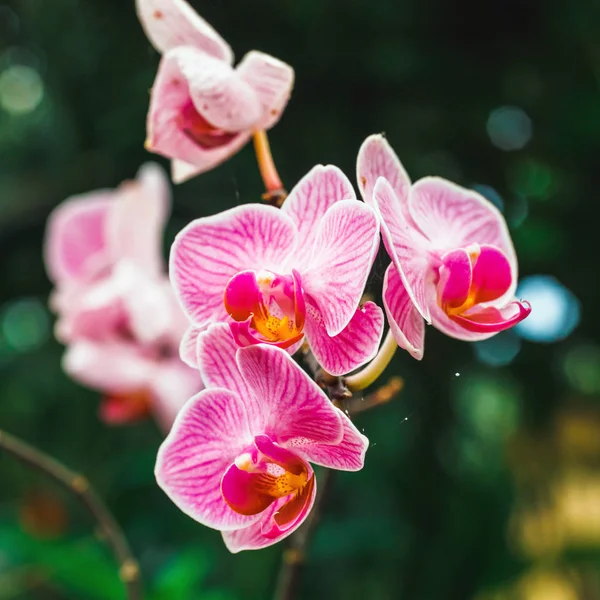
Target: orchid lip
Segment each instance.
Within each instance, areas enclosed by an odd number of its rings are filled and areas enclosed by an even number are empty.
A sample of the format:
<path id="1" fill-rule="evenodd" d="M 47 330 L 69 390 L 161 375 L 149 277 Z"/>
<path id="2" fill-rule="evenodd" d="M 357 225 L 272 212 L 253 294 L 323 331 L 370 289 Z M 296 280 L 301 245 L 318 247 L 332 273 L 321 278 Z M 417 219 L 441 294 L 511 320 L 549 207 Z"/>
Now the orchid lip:
<path id="1" fill-rule="evenodd" d="M 497 333 L 513 327 L 528 317 L 532 309 L 528 301 L 517 301 L 515 300 L 502 309 L 497 309 L 493 307 L 488 307 L 470 315 L 449 315 L 451 319 L 458 323 L 469 331 L 477 333 Z M 518 312 L 514 315 L 508 318 L 503 318 L 502 313 L 513 306 L 518 306 Z"/>
<path id="2" fill-rule="evenodd" d="M 242 271 L 232 278 L 227 285 L 224 294 L 224 305 L 231 319 L 230 328 L 233 335 L 239 345 L 243 346 L 266 343 L 286 349 L 302 339 L 306 312 L 306 307 L 303 294 L 300 274 L 293 269 L 291 275 L 278 275 L 269 271 Z"/>
<path id="3" fill-rule="evenodd" d="M 218 148 L 228 144 L 237 137 L 239 133 L 226 131 L 214 126 L 198 112 L 190 100 L 181 110 L 181 112 L 177 119 L 178 124 L 181 130 L 191 141 L 205 149 L 209 149 Z"/>
<path id="4" fill-rule="evenodd" d="M 448 317 L 469 331 L 477 333 L 495 333 L 509 328 L 517 324 L 529 315 L 531 308 L 528 303 L 514 301 L 500 308 L 490 304 L 503 297 L 511 287 L 513 279 L 512 268 L 506 255 L 495 246 L 475 244 L 465 248 L 459 248 L 448 252 L 442 257 L 437 285 L 438 291 L 438 302 Z M 518 311 L 514 312 L 516 306 Z"/>
<path id="5" fill-rule="evenodd" d="M 254 334 L 251 327 L 251 322 L 253 317 L 249 317 L 246 321 L 240 322 L 234 321 L 229 324 L 230 330 L 235 340 L 239 346 L 243 347 L 251 345 L 261 344 L 266 343 L 264 339 Z M 284 340 L 273 342 L 269 342 L 270 344 L 283 349 L 286 349 L 292 346 L 302 339 L 304 336 L 303 332 L 300 332 L 296 335 Z"/>
<path id="6" fill-rule="evenodd" d="M 314 483 L 314 475 L 305 461 L 289 450 L 277 445 L 267 435 L 260 435 L 255 437 L 253 446 L 241 453 L 229 467 L 223 476 L 221 483 L 221 491 L 224 501 L 237 513 L 250 516 L 261 513 L 275 502 L 282 502 L 273 518 L 278 526 L 284 526 L 296 518 L 302 511 L 310 497 Z"/>

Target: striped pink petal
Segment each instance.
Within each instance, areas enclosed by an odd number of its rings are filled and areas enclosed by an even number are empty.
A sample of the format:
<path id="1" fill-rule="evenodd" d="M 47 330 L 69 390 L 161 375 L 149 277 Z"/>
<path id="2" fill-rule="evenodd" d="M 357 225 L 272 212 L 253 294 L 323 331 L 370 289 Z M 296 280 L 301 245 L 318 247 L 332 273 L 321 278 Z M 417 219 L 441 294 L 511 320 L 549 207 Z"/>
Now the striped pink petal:
<path id="1" fill-rule="evenodd" d="M 125 325 L 140 345 L 158 343 L 172 344 L 175 350 L 183 332 L 181 326 L 181 309 L 177 303 L 172 289 L 166 276 L 158 278 L 148 274 L 140 269 L 134 264 L 126 260 L 122 260 L 117 263 L 110 278 L 106 279 L 103 283 L 107 288 L 113 287 L 118 295 L 117 300 L 122 302 L 126 315 Z M 100 283 L 95 289 L 101 288 Z"/>
<path id="2" fill-rule="evenodd" d="M 100 391 L 120 393 L 147 387 L 153 376 L 155 368 L 155 361 L 145 356 L 141 348 L 133 343 L 98 341 L 79 339 L 68 346 L 62 360 L 63 369 L 75 380 L 87 386 Z"/>
<path id="3" fill-rule="evenodd" d="M 356 198 L 355 193 L 350 182 L 340 169 L 332 165 L 323 166 L 318 164 L 294 186 L 281 209 L 286 214 L 293 220 L 299 232 L 298 244 L 297 263 L 301 264 L 303 260 L 309 260 L 314 251 L 314 246 L 319 226 L 329 208 L 340 200 Z"/>
<path id="4" fill-rule="evenodd" d="M 113 199 L 113 192 L 108 190 L 100 191 L 73 197 L 60 204 L 51 214 L 48 221 L 44 246 L 44 255 L 46 267 L 49 277 L 56 283 L 80 280 L 88 277 L 98 268 L 110 261 L 106 236 L 106 224 Z"/>
<path id="5" fill-rule="evenodd" d="M 310 296 L 319 311 L 328 335 L 333 336 L 338 335 L 348 324 L 354 315 L 359 304 L 372 265 L 379 247 L 379 225 L 374 211 L 364 203 L 352 200 L 342 200 L 330 207 L 321 221 L 314 243 L 313 257 L 309 266 L 302 270 L 304 292 Z"/>
<path id="6" fill-rule="evenodd" d="M 233 62 L 233 54 L 231 48 L 211 26 L 202 18 L 183 0 L 136 0 L 136 4 L 138 16 L 147 36 L 156 49 L 160 52 L 165 52 L 179 46 L 193 46 L 216 58 L 229 63 Z"/>
<path id="7" fill-rule="evenodd" d="M 337 444 L 314 444 L 301 446 L 294 449 L 312 463 L 334 469 L 348 471 L 357 471 L 362 469 L 364 465 L 365 455 L 369 445 L 369 439 L 362 435 L 347 416 L 339 410 L 342 421 L 343 429 L 343 436 L 342 441 Z"/>
<path id="8" fill-rule="evenodd" d="M 383 135 L 377 134 L 368 137 L 363 143 L 359 151 L 357 161 L 357 182 L 363 198 L 368 204 L 373 205 L 373 192 L 377 181 L 381 176 L 387 180 L 399 200 L 403 203 L 407 201 L 411 181 L 399 159 Z"/>
<path id="9" fill-rule="evenodd" d="M 263 411 L 258 400 L 242 376 L 236 362 L 236 355 L 239 348 L 232 336 L 227 325 L 222 323 L 212 325 L 205 331 L 200 334 L 197 349 L 198 367 L 204 383 L 206 387 L 212 387 L 228 389 L 246 400 L 248 413 L 255 433 L 263 433 L 257 430 L 261 427 Z"/>
<path id="10" fill-rule="evenodd" d="M 262 114 L 262 107 L 254 90 L 227 64 L 191 47 L 180 47 L 168 52 L 162 58 L 152 90 L 147 122 L 147 148 L 151 151 L 187 164 L 188 168 L 176 174 L 180 181 L 196 173 L 210 169 L 236 153 L 251 138 L 251 128 L 259 122 Z"/>
<path id="11" fill-rule="evenodd" d="M 474 244 L 495 246 L 505 254 L 511 266 L 513 282 L 503 297 L 507 299 L 513 297 L 517 281 L 517 259 L 506 223 L 500 212 L 490 202 L 474 191 L 463 188 L 441 178 L 427 177 L 416 182 L 411 189 L 409 201 L 409 210 L 417 225 L 432 242 L 436 250 L 445 251 L 468 246 Z"/>
<path id="12" fill-rule="evenodd" d="M 78 286 L 62 298 L 56 330 L 57 337 L 65 344 L 81 338 L 99 340 L 112 340 L 122 328 L 129 325 L 129 316 L 124 299 L 129 296 L 134 288 L 125 276 L 128 269 L 115 269 L 111 275 L 88 284 Z"/>
<path id="13" fill-rule="evenodd" d="M 228 319 L 223 302 L 223 294 L 230 279 L 240 271 L 265 269 L 281 273 L 282 261 L 294 250 L 296 239 L 296 230 L 290 219 L 275 208 L 262 205 L 246 205 L 231 209 L 222 213 L 193 221 L 178 234 L 172 247 L 170 258 L 170 277 L 177 294 L 188 315 L 200 326 L 212 321 Z"/>
<path id="14" fill-rule="evenodd" d="M 239 132 L 258 125 L 262 116 L 263 107 L 255 89 L 234 70 L 224 63 L 208 58 L 204 59 L 200 53 L 184 48 L 180 48 L 169 53 L 169 56 L 175 56 L 182 74 L 188 82 L 191 99 L 195 108 L 202 117 L 212 125 L 227 132 Z"/>
<path id="15" fill-rule="evenodd" d="M 205 329 L 191 325 L 186 330 L 180 342 L 179 352 L 181 360 L 187 365 L 191 367 L 196 367 L 198 363 L 197 353 L 198 337 Z"/>
<path id="16" fill-rule="evenodd" d="M 237 74 L 253 88 L 262 106 L 262 116 L 257 126 L 262 129 L 269 129 L 279 120 L 291 94 L 294 81 L 294 70 L 287 64 L 267 54 L 256 51 L 251 51 L 245 55 L 236 68 Z"/>
<path id="17" fill-rule="evenodd" d="M 381 219 L 381 230 L 384 243 L 389 254 L 400 275 L 409 296 L 419 312 L 426 320 L 430 319 L 427 299 L 428 293 L 426 281 L 430 265 L 430 243 L 414 226 L 407 212 L 405 202 L 398 197 L 391 185 L 386 179 L 380 178 L 374 186 L 373 197 Z"/>
<path id="18" fill-rule="evenodd" d="M 272 440 L 284 445 L 292 439 L 303 438 L 309 442 L 338 443 L 342 438 L 342 427 L 338 412 L 321 389 L 298 366 L 285 351 L 272 346 L 258 345 L 240 349 L 237 353 L 237 362 L 245 382 L 260 401 L 265 421 L 263 433 L 269 436 Z"/>
<path id="19" fill-rule="evenodd" d="M 347 326 L 337 336 L 329 336 L 325 328 L 320 312 L 313 306 L 309 304 L 305 328 L 305 332 L 311 349 L 320 365 L 329 373 L 333 375 L 344 375 L 370 361 L 377 353 L 383 330 L 384 322 L 383 311 L 374 302 L 366 302 L 363 306 L 358 308 Z"/>
<path id="20" fill-rule="evenodd" d="M 114 260 L 127 259 L 134 263 L 146 272 L 158 275 L 164 270 L 164 262 L 162 254 L 162 240 L 163 230 L 170 211 L 170 191 L 166 176 L 161 167 L 154 163 L 147 163 L 139 169 L 136 181 L 123 183 L 116 191 L 107 222 L 107 238 L 112 256 Z"/>
<path id="21" fill-rule="evenodd" d="M 408 351 L 416 360 L 422 360 L 424 349 L 424 337 L 425 333 L 424 320 L 416 309 L 409 295 L 395 266 L 391 264 L 386 271 L 383 286 L 383 301 L 390 328 L 396 342 L 400 347 Z"/>
<path id="22" fill-rule="evenodd" d="M 253 443 L 253 436 L 250 431 L 244 400 L 232 392 L 222 389 L 210 389 L 199 393 L 184 406 L 177 417 L 171 431 L 159 449 L 155 471 L 157 482 L 174 503 L 186 514 L 206 526 L 222 530 L 231 530 L 250 525 L 260 519 L 259 515 L 247 516 L 237 513 L 228 506 L 221 493 L 221 480 L 228 467 Z"/>

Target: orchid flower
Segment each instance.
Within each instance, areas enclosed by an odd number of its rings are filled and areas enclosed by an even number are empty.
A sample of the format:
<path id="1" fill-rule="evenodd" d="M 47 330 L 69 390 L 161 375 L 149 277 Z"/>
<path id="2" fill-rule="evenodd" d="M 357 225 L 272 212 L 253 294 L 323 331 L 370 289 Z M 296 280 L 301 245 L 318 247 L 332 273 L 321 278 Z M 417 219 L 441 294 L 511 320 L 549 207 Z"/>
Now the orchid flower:
<path id="1" fill-rule="evenodd" d="M 45 244 L 45 258 L 47 271 L 56 288 L 51 299 L 52 308 L 58 313 L 56 337 L 69 346 L 62 361 L 66 372 L 82 383 L 105 393 L 99 414 L 106 422 L 115 424 L 133 421 L 152 411 L 165 429 L 169 427 L 183 402 L 202 387 L 197 373 L 181 362 L 177 349 L 188 322 L 178 305 L 165 272 L 161 251 L 162 230 L 169 210 L 169 189 L 164 173 L 157 165 L 149 164 L 141 168 L 137 182 L 126 182 L 120 188 L 89 193 L 66 200 L 53 211 L 48 222 Z"/>
<path id="2" fill-rule="evenodd" d="M 236 68 L 232 68 L 233 56 L 231 48 L 207 22 L 194 12 L 184 0 L 137 0 L 137 9 L 140 20 L 150 41 L 163 55 L 152 91 L 147 126 L 148 133 L 146 147 L 152 151 L 172 159 L 172 177 L 175 182 L 180 182 L 213 168 L 231 157 L 247 143 L 255 130 L 267 130 L 277 123 L 288 101 L 293 84 L 294 72 L 290 66 L 266 54 L 256 51 L 248 52 Z"/>
<path id="3" fill-rule="evenodd" d="M 424 319 L 449 336 L 468 341 L 483 340 L 522 321 L 531 311 L 530 305 L 514 299 L 517 282 L 517 257 L 504 219 L 498 210 L 482 196 L 439 177 L 426 177 L 412 184 L 397 156 L 382 135 L 371 135 L 360 148 L 357 164 L 358 185 L 365 201 L 378 211 L 384 243 L 392 261 L 384 277 L 383 300 L 391 329 L 397 343 L 418 359 L 422 358 L 424 347 Z"/>
<path id="4" fill-rule="evenodd" d="M 335 375 L 344 374 L 370 360 L 376 354 L 383 328 L 383 312 L 373 302 L 359 303 L 379 245 L 379 228 L 375 212 L 363 202 L 357 201 L 351 183 L 336 166 L 316 166 L 295 186 L 281 209 L 255 204 L 240 206 L 210 217 L 195 220 L 178 234 L 171 250 L 170 269 L 171 280 L 182 305 L 194 324 L 182 341 L 182 357 L 190 366 L 196 363 L 196 338 L 211 322 L 229 322 L 233 335 L 240 346 L 265 343 L 295 351 L 305 336 L 316 358 L 326 371 Z"/>
<path id="5" fill-rule="evenodd" d="M 198 522 L 221 531 L 227 548 L 232 552 L 269 546 L 288 536 L 304 521 L 312 507 L 317 489 L 314 472 L 309 462 L 334 469 L 357 471 L 363 467 L 368 441 L 354 426 L 346 415 L 332 404 L 323 392 L 284 351 L 274 346 L 260 345 L 238 348 L 225 324 L 215 324 L 199 336 L 198 361 L 207 388 L 188 401 L 178 415 L 171 431 L 158 452 L 156 474 L 158 483 L 180 509 Z"/>

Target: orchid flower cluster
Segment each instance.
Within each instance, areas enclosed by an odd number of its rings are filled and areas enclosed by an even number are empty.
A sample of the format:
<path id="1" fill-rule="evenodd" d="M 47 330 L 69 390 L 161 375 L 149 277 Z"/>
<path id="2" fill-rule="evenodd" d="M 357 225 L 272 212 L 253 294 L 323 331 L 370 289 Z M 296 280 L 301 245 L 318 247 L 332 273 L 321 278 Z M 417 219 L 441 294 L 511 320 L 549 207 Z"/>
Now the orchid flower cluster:
<path id="1" fill-rule="evenodd" d="M 56 338 L 67 345 L 62 367 L 71 377 L 104 394 L 99 416 L 109 424 L 125 424 L 153 413 L 163 429 L 168 431 L 181 407 L 190 396 L 202 389 L 200 374 L 180 361 L 178 350 L 179 342 L 187 323 L 169 283 L 162 257 L 162 229 L 168 216 L 170 201 L 168 182 L 161 168 L 154 164 L 146 164 L 140 169 L 137 181 L 123 183 L 117 190 L 103 190 L 69 198 L 54 210 L 49 219 L 45 238 L 45 261 L 48 274 L 56 287 L 50 299 L 51 306 L 58 316 L 55 329 Z"/>
<path id="2" fill-rule="evenodd" d="M 434 176 L 412 182 L 384 136 L 372 135 L 363 142 L 357 157 L 358 198 L 349 179 L 336 166 L 314 166 L 278 206 L 261 203 L 244 205 L 189 223 L 172 244 L 167 278 L 159 252 L 169 199 L 165 177 L 157 165 L 144 165 L 135 183 L 66 200 L 50 217 L 46 243 L 46 267 L 57 288 L 50 301 L 58 316 L 56 336 L 67 345 L 63 367 L 72 377 L 105 393 L 100 415 L 109 423 L 127 422 L 154 411 L 168 434 L 158 452 L 156 480 L 174 503 L 194 520 L 220 531 L 231 552 L 266 547 L 293 533 L 310 511 L 318 490 L 312 465 L 349 471 L 362 469 L 369 441 L 292 357 L 301 349 L 312 354 L 323 373 L 357 391 L 373 382 L 399 345 L 418 360 L 423 359 L 425 322 L 454 338 L 468 341 L 483 340 L 522 321 L 530 312 L 529 304 L 516 300 L 517 259 L 505 221 L 499 211 L 481 195 Z M 295 74 L 290 66 L 261 52 L 250 51 L 234 70 L 231 47 L 183 0 L 137 0 L 138 15 L 149 39 L 162 56 L 150 100 L 146 148 L 172 160 L 172 178 L 176 183 L 215 167 L 240 150 L 253 136 L 267 192 L 282 192 L 263 133 L 277 123 L 290 97 Z M 365 288 L 382 239 L 391 260 L 383 281 L 383 309 L 364 299 Z M 381 345 L 386 318 L 390 328 Z"/>

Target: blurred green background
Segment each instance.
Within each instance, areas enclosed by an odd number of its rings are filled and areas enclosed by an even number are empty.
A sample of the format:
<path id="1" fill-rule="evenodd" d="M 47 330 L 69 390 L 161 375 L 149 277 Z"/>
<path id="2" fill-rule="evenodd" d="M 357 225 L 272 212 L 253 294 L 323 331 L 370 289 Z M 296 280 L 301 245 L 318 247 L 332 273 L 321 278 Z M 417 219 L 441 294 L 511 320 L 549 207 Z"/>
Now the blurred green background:
<path id="1" fill-rule="evenodd" d="M 428 329 L 426 357 L 421 364 L 400 352 L 388 372 L 405 378 L 405 389 L 394 402 L 357 417 L 356 423 L 371 440 L 366 467 L 360 474 L 337 474 L 312 544 L 298 597 L 422 600 L 600 600 L 600 287 L 597 263 L 600 171 L 600 5 L 597 0 L 488 2 L 431 0 L 197 0 L 191 3 L 230 43 L 239 57 L 255 47 L 289 62 L 296 70 L 296 89 L 282 120 L 270 135 L 274 156 L 288 189 L 316 163 L 335 163 L 353 178 L 357 148 L 368 134 L 384 131 L 414 179 L 434 173 L 478 189 L 503 208 L 517 247 L 523 283 L 520 294 L 532 302 L 534 311 L 527 325 L 479 344 L 460 343 Z M 47 213 L 65 197 L 132 178 L 141 162 L 154 158 L 143 150 L 148 94 L 159 58 L 147 42 L 129 0 L 0 0 L 0 426 L 30 441 L 89 476 L 122 525 L 140 561 L 150 600 L 263 600 L 272 592 L 283 544 L 263 551 L 229 555 L 218 533 L 198 525 L 177 510 L 155 484 L 152 471 L 161 434 L 151 421 L 112 430 L 97 419 L 98 396 L 69 380 L 60 369 L 61 346 L 52 339 L 52 316 L 45 305 L 51 288 L 42 264 L 42 240 Z M 0 600 L 117 600 L 124 597 L 112 560 L 79 506 L 58 488 L 0 453 Z M 174 189 L 174 210 L 165 241 L 165 252 L 176 231 L 191 219 L 259 198 L 262 187 L 250 147 L 224 165 Z M 371 291 L 379 293 L 386 257 L 377 260 Z"/>

